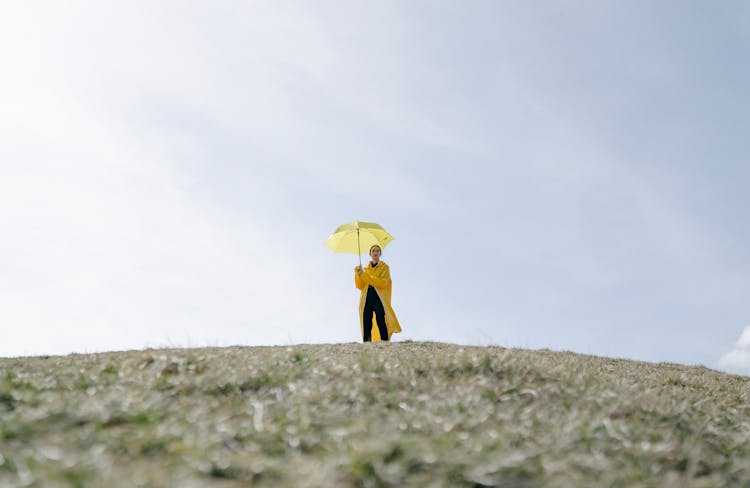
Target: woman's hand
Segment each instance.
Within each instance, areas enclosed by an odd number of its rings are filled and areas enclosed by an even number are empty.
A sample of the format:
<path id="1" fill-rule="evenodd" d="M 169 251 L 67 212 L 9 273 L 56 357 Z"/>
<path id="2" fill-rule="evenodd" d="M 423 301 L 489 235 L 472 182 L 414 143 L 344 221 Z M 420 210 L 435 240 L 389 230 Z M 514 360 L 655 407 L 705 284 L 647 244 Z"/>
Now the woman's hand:
<path id="1" fill-rule="evenodd" d="M 357 266 L 356 268 L 358 275 L 361 275 L 363 272 L 362 266 Z"/>

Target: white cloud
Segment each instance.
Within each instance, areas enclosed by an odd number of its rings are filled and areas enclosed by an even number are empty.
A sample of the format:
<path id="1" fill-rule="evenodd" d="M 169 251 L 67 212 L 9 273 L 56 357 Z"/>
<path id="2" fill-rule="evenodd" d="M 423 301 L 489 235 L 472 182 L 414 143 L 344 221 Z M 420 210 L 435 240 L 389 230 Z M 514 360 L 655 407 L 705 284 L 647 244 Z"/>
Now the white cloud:
<path id="1" fill-rule="evenodd" d="M 128 348 L 176 342 L 282 343 L 299 324 L 321 313 L 320 298 L 304 292 L 292 266 L 291 251 L 277 231 L 257 222 L 251 214 L 236 215 L 189 195 L 190 175 L 169 159 L 116 139 L 91 141 L 102 148 L 98 155 L 65 148 L 33 135 L 28 140 L 5 144 L 3 163 L 0 167 L 0 224 L 4 236 L 0 245 L 0 305 L 4 335 L 0 355 Z M 92 133 L 85 124 L 70 132 L 77 137 Z"/>
<path id="2" fill-rule="evenodd" d="M 746 373 L 750 372 L 750 326 L 744 328 L 739 338 L 736 342 L 733 349 L 723 355 L 719 361 L 720 366 L 733 370 Z"/>
<path id="3" fill-rule="evenodd" d="M 230 83 L 232 70 L 219 70 L 197 31 L 206 26 L 171 9 L 146 14 L 137 6 L 100 17 L 94 3 L 54 14 L 19 7 L 0 20 L 0 61 L 7 76 L 0 78 L 0 224 L 0 321 L 3 337 L 0 356 L 134 348 L 151 345 L 264 344 L 331 339 L 345 295 L 317 284 L 321 263 L 305 263 L 305 281 L 295 267 L 296 242 L 262 218 L 267 208 L 236 212 L 190 190 L 200 182 L 185 156 L 195 144 L 170 128 L 158 134 L 137 110 L 149 97 L 227 123 L 229 127 L 241 125 L 242 113 L 256 113 L 247 123 L 261 125 L 277 97 L 267 78 L 243 74 L 248 83 Z M 258 9 L 241 16 L 261 25 L 268 16 Z M 271 192 L 258 177 L 246 191 Z M 308 323 L 318 324 L 314 334 L 307 332 Z M 216 53 L 227 53 L 216 44 L 209 45 Z M 323 242 L 324 234 L 311 239 Z"/>
<path id="4" fill-rule="evenodd" d="M 746 327 L 743 331 L 741 335 L 736 344 L 738 348 L 750 349 L 750 327 Z"/>

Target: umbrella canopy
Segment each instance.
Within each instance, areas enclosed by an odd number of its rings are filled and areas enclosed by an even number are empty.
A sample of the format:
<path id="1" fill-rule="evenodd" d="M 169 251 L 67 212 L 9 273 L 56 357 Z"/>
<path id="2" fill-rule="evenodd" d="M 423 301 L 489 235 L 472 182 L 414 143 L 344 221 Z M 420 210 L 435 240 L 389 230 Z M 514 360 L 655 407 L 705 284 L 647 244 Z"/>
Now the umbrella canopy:
<path id="1" fill-rule="evenodd" d="M 393 240 L 393 237 L 378 224 L 373 222 L 354 221 L 340 226 L 329 237 L 325 242 L 326 246 L 336 253 L 345 253 L 361 255 L 364 252 L 368 252 L 371 246 L 377 244 L 383 249 L 389 243 Z"/>

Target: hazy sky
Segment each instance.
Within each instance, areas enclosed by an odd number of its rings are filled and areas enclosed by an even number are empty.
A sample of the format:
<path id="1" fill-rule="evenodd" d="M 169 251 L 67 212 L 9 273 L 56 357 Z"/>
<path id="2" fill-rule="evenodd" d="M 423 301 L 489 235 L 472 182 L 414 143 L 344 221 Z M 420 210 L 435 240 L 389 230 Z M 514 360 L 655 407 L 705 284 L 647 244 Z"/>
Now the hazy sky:
<path id="1" fill-rule="evenodd" d="M 394 279 L 393 304 L 404 330 L 396 340 L 428 340 L 562 350 L 627 358 L 695 364 L 750 374 L 750 161 L 750 5 L 746 2 L 517 2 L 513 1 L 273 2 L 5 2 L 0 13 L 0 356 L 117 350 L 148 347 L 360 341 L 353 273 L 357 256 L 332 254 L 322 243 L 339 224 L 356 219 L 377 221 L 396 237 L 383 254 Z"/>

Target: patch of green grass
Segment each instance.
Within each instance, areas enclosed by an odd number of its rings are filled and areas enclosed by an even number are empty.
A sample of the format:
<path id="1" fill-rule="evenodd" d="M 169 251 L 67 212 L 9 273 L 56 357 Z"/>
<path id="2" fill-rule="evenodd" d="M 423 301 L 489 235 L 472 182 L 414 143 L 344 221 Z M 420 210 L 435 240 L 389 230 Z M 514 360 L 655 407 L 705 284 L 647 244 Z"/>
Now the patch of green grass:
<path id="1" fill-rule="evenodd" d="M 115 375 L 119 372 L 117 368 L 114 364 L 110 363 L 109 363 L 101 370 L 101 374 L 104 375 Z"/>
<path id="2" fill-rule="evenodd" d="M 216 463 L 212 463 L 209 471 L 209 475 L 214 478 L 233 479 L 238 479 L 241 475 L 241 470 L 235 466 L 229 465 L 223 465 Z"/>
<path id="3" fill-rule="evenodd" d="M 149 412 L 143 411 L 133 413 L 116 413 L 111 415 L 103 421 L 100 425 L 106 428 L 128 425 L 143 426 L 148 426 L 154 423 L 154 418 Z"/>
<path id="4" fill-rule="evenodd" d="M 90 468 L 79 466 L 72 467 L 63 469 L 59 474 L 59 478 L 69 486 L 75 488 L 84 488 L 90 486 L 92 481 L 96 478 L 96 472 Z"/>
<path id="5" fill-rule="evenodd" d="M 16 398 L 9 392 L 0 392 L 0 407 L 3 407 L 6 411 L 11 411 L 15 410 L 17 402 Z"/>

